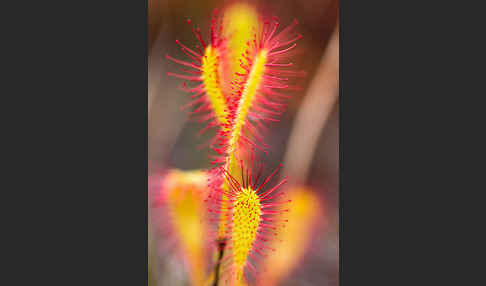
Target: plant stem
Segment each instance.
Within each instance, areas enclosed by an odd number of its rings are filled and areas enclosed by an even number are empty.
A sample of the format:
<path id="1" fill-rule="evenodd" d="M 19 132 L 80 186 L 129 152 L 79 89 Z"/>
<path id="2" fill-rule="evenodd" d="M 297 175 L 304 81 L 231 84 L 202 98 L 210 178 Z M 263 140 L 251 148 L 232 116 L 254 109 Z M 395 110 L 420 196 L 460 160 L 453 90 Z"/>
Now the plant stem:
<path id="1" fill-rule="evenodd" d="M 289 141 L 284 160 L 284 168 L 282 172 L 282 177 L 289 176 L 290 179 L 289 184 L 305 184 L 317 146 L 318 140 L 335 103 L 338 99 L 339 93 L 339 26 L 336 26 L 320 64 L 317 72 L 310 86 L 298 112 L 290 135 Z"/>
<path id="2" fill-rule="evenodd" d="M 226 246 L 226 242 L 225 240 L 222 240 L 218 241 L 218 258 L 217 263 L 215 269 L 215 277 L 214 282 L 212 286 L 218 286 L 219 280 L 219 274 L 221 263 L 222 258 L 223 258 L 225 246 Z"/>

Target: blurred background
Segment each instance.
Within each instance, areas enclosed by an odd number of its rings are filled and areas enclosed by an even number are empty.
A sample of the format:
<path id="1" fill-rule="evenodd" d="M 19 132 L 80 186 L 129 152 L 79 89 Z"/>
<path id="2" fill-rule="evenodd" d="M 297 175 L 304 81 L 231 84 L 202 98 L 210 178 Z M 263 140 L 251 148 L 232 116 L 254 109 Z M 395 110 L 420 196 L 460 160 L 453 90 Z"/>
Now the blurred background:
<path id="1" fill-rule="evenodd" d="M 288 175 L 291 184 L 304 184 L 313 188 L 323 202 L 327 225 L 315 235 L 311 247 L 299 265 L 281 285 L 322 285 L 337 286 L 339 266 L 338 240 L 339 216 L 339 144 L 338 81 L 339 75 L 338 0 L 281 0 L 277 1 L 246 1 L 256 5 L 267 14 L 277 16 L 285 28 L 294 18 L 300 22 L 296 30 L 304 36 L 298 43 L 298 51 L 293 60 L 299 68 L 307 72 L 307 76 L 298 81 L 303 90 L 295 93 L 289 101 L 287 111 L 280 117 L 281 121 L 270 125 L 270 131 L 265 137 L 271 149 L 264 159 L 266 165 L 272 168 L 280 163 L 284 164 L 283 175 Z M 199 28 L 206 39 L 213 8 L 219 8 L 231 1 L 148 0 L 148 148 L 149 174 L 168 168 L 178 168 L 184 170 L 210 168 L 207 148 L 200 150 L 196 146 L 207 141 L 211 136 L 210 132 L 198 139 L 197 134 L 201 127 L 198 123 L 189 121 L 187 112 L 181 112 L 179 108 L 190 100 L 187 94 L 177 88 L 182 82 L 165 74 L 169 71 L 176 71 L 179 66 L 165 59 L 165 53 L 180 59 L 183 55 L 175 42 L 176 38 L 191 47 L 197 42 L 186 22 L 188 18 Z M 159 237 L 153 235 L 151 222 L 149 218 L 149 286 L 190 285 L 180 266 L 156 247 Z"/>

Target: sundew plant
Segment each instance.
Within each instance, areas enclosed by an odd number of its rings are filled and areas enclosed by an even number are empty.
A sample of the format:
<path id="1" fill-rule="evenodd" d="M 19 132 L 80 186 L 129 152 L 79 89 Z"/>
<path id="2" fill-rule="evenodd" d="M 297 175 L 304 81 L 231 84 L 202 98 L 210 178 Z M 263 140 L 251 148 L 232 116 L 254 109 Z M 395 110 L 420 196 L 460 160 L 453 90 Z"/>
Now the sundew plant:
<path id="1" fill-rule="evenodd" d="M 200 133 L 215 132 L 206 151 L 213 168 L 206 170 L 195 170 L 189 171 L 169 170 L 154 183 L 157 187 L 152 206 L 162 218 L 160 223 L 166 238 L 173 244 L 177 254 L 184 262 L 191 285 L 277 285 L 287 272 L 296 265 L 305 248 L 305 238 L 314 224 L 320 207 L 312 192 L 306 189 L 300 189 L 290 192 L 282 189 L 288 178 L 274 182 L 281 165 L 268 168 L 264 165 L 265 154 L 272 151 L 265 141 L 265 136 L 279 120 L 279 116 L 284 112 L 287 102 L 300 88 L 294 84 L 296 78 L 303 76 L 303 72 L 296 69 L 293 52 L 302 36 L 298 32 L 298 22 L 280 23 L 277 18 L 263 15 L 254 7 L 247 4 L 237 3 L 213 12 L 207 38 L 187 19 L 188 29 L 192 30 L 197 44 L 193 45 L 176 41 L 181 53 L 165 56 L 169 60 L 180 65 L 179 69 L 166 74 L 182 81 L 181 89 L 188 93 L 189 102 L 181 107 L 202 125 Z"/>

